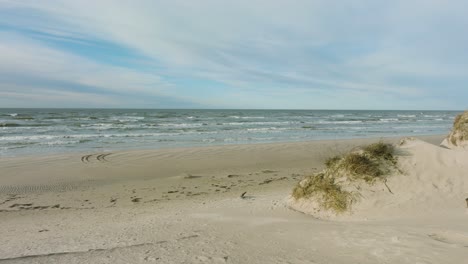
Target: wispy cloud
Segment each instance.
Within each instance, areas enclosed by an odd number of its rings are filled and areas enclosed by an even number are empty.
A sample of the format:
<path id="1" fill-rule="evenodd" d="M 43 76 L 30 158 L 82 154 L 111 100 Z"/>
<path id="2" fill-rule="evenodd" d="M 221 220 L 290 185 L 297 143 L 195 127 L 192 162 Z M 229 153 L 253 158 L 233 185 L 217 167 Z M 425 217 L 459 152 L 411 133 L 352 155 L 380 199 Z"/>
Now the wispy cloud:
<path id="1" fill-rule="evenodd" d="M 30 80 L 27 87 L 54 82 L 72 85 L 74 89 L 65 87 L 60 91 L 85 92 L 122 96 L 132 100 L 120 102 L 123 107 L 153 106 L 150 101 L 166 101 L 174 107 L 317 108 L 465 108 L 468 97 L 468 53 L 464 50 L 468 43 L 466 31 L 468 20 L 462 11 L 468 7 L 465 1 L 274 1 L 217 1 L 213 0 L 195 1 L 51 1 L 0 1 L 0 63 L 0 91 L 5 91 L 6 83 L 24 83 L 24 79 Z M 448 94 L 440 93 L 441 89 L 460 94 L 455 98 Z"/>
<path id="2" fill-rule="evenodd" d="M 35 86 L 33 90 L 28 86 L 24 87 L 16 85 L 9 85 L 7 89 L 3 89 L 0 92 L 0 104 L 5 107 L 15 107 L 19 106 L 28 107 L 42 107 L 46 106 L 53 107 L 70 107 L 70 98 L 73 98 L 73 107 L 93 107 L 97 108 L 105 106 L 106 107 L 112 107 L 119 108 L 119 101 L 110 96 L 82 91 L 78 92 L 58 90 L 44 88 Z"/>

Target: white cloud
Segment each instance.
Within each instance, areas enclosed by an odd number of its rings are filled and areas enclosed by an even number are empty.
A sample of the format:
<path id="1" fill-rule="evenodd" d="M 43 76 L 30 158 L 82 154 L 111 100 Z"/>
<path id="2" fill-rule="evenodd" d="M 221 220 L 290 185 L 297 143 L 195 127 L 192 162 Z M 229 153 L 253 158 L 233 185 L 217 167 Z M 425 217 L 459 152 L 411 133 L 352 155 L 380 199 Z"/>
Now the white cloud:
<path id="1" fill-rule="evenodd" d="M 28 86 L 6 85 L 7 89 L 3 88 L 0 92 L 0 104 L 3 107 L 45 107 L 43 106 L 52 107 L 100 107 L 119 107 L 119 101 L 110 96 L 87 92 L 75 92 L 69 91 L 53 90 L 36 86 L 33 88 Z M 73 105 L 70 105 L 70 97 L 73 101 Z"/>
<path id="2" fill-rule="evenodd" d="M 208 98 L 194 92 L 181 94 L 181 89 L 165 80 L 162 76 L 185 80 L 198 79 L 217 82 L 237 89 L 236 96 L 245 100 L 270 98 L 266 104 L 275 107 L 287 106 L 288 102 L 271 98 L 268 94 L 295 94 L 312 99 L 320 90 L 324 93 L 368 93 L 370 99 L 358 103 L 366 104 L 384 95 L 416 98 L 438 87 L 426 87 L 427 80 L 455 79 L 468 81 L 468 55 L 465 51 L 468 39 L 463 32 L 468 23 L 463 12 L 467 7 L 464 1 L 275 1 L 214 1 L 89 1 L 30 1 L 0 1 L 0 24 L 46 34 L 44 37 L 85 44 L 89 41 L 104 41 L 125 47 L 148 58 L 151 64 L 157 66 L 158 72 L 151 72 L 108 65 L 49 47 L 38 41 L 15 37 L 10 42 L 11 35 L 0 35 L 0 50 L 2 58 L 0 73 L 25 72 L 32 76 L 75 83 L 115 91 L 168 96 L 215 107 L 233 104 L 222 96 Z M 228 95 L 236 90 L 220 87 Z M 307 107 L 304 102 L 299 108 Z M 413 81 L 406 81 L 409 76 Z"/>
<path id="3" fill-rule="evenodd" d="M 154 74 L 146 74 L 125 68 L 101 64 L 82 57 L 52 49 L 38 42 L 12 34 L 0 34 L 0 58 L 0 75 L 6 76 L 10 75 L 21 76 L 25 78 L 38 78 L 56 81 L 62 81 L 118 92 L 126 92 L 131 91 L 152 94 L 157 94 L 160 89 L 169 86 L 160 77 Z"/>

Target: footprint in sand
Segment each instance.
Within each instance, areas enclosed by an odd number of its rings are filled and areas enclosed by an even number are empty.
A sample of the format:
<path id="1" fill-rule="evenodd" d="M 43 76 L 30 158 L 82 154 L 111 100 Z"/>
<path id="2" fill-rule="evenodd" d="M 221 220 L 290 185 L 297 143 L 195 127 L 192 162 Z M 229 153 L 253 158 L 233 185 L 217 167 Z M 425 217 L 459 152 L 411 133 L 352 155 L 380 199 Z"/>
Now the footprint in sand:
<path id="1" fill-rule="evenodd" d="M 196 179 L 201 178 L 204 176 L 200 176 L 188 174 L 186 175 L 182 178 L 187 179 Z"/>
<path id="2" fill-rule="evenodd" d="M 262 173 L 266 174 L 275 173 L 279 171 L 268 170 L 265 170 L 261 171 Z"/>
<path id="3" fill-rule="evenodd" d="M 142 198 L 136 197 L 131 197 L 131 201 L 134 203 L 136 203 L 140 202 Z"/>
<path id="4" fill-rule="evenodd" d="M 211 256 L 196 256 L 193 260 L 194 262 L 192 263 L 227 263 L 227 262 L 229 258 L 228 256 L 221 257 Z"/>
<path id="5" fill-rule="evenodd" d="M 443 243 L 461 246 L 464 247 L 468 247 L 468 234 L 464 234 L 451 231 L 442 231 L 444 232 L 440 232 L 429 234 L 428 236 L 432 239 Z"/>

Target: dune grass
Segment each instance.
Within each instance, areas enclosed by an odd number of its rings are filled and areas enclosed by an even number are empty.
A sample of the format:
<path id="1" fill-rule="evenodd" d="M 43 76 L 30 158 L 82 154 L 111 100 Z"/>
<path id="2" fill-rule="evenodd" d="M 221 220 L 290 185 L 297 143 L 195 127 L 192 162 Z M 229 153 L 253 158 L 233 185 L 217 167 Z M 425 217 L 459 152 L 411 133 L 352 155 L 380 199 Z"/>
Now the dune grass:
<path id="1" fill-rule="evenodd" d="M 367 154 L 376 159 L 382 159 L 390 161 L 395 164 L 397 163 L 396 159 L 394 155 L 395 149 L 393 145 L 385 143 L 381 141 L 377 143 L 371 144 L 365 147 L 364 146 L 364 150 Z"/>
<path id="2" fill-rule="evenodd" d="M 389 167 L 393 167 L 398 162 L 394 154 L 395 149 L 394 149 L 393 145 L 381 141 L 360 148 L 354 151 L 352 151 L 342 156 L 335 156 L 326 160 L 325 164 L 329 173 L 338 174 L 345 174 L 348 178 L 353 180 L 362 179 L 369 183 L 371 183 L 383 176 L 388 172 Z"/>
<path id="3" fill-rule="evenodd" d="M 348 172 L 350 178 L 357 179 L 362 179 L 368 182 L 373 182 L 375 179 L 383 174 L 383 172 L 380 167 L 380 164 L 363 153 L 350 153 L 344 157 L 340 164 L 341 168 Z"/>
<path id="4" fill-rule="evenodd" d="M 334 178 L 328 177 L 323 173 L 319 173 L 310 178 L 305 182 L 301 185 L 297 185 L 293 190 L 292 196 L 296 199 L 305 198 L 310 198 L 313 196 L 318 199 L 322 207 L 327 210 L 333 210 L 337 212 L 342 212 L 346 211 L 350 203 L 352 203 L 353 195 L 349 192 L 342 189 L 340 185 L 336 183 Z"/>
<path id="5" fill-rule="evenodd" d="M 328 169 L 329 168 L 333 167 L 335 164 L 339 162 L 342 158 L 341 156 L 337 155 L 338 156 L 333 156 L 327 159 L 326 158 L 325 165 Z"/>
<path id="6" fill-rule="evenodd" d="M 345 190 L 344 183 L 362 181 L 367 184 L 372 184 L 377 180 L 383 180 L 387 174 L 396 168 L 397 160 L 394 154 L 395 148 L 391 145 L 381 141 L 379 142 L 365 146 L 340 156 L 333 156 L 325 160 L 326 168 L 321 172 L 307 177 L 297 184 L 293 190 L 292 197 L 297 200 L 303 198 L 316 200 L 323 209 L 335 211 L 337 213 L 341 213 L 348 210 L 359 194 Z"/>
<path id="7" fill-rule="evenodd" d="M 457 146 L 458 141 L 461 141 L 468 140 L 468 111 L 465 111 L 464 113 L 457 115 L 454 121 L 453 129 L 451 135 L 450 139 L 452 144 L 456 146 Z"/>

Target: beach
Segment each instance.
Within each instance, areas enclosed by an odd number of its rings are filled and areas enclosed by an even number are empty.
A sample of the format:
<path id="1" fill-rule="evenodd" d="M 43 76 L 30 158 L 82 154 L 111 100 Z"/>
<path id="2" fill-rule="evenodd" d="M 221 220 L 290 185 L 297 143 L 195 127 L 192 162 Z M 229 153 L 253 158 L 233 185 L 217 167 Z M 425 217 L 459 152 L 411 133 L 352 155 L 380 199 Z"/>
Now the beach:
<path id="1" fill-rule="evenodd" d="M 404 166 L 415 166 L 415 170 L 421 176 L 427 172 L 418 171 L 418 163 L 441 177 L 457 176 L 443 185 L 414 190 L 421 193 L 431 190 L 418 201 L 412 196 L 397 206 L 383 204 L 373 205 L 377 209 L 333 221 L 320 220 L 289 208 L 287 201 L 292 189 L 300 179 L 323 169 L 325 160 L 333 155 L 344 153 L 357 146 L 377 142 L 381 138 L 353 139 L 159 149 L 72 153 L 23 157 L 8 157 L 0 159 L 0 205 L 1 233 L 0 262 L 5 263 L 442 263 L 463 263 L 468 256 L 467 210 L 463 195 L 467 195 L 468 189 L 460 175 L 466 170 L 463 160 L 465 153 L 444 154 L 447 150 L 436 146 L 444 139 L 443 135 L 417 137 L 425 142 L 408 147 L 408 153 L 415 151 L 425 152 L 425 158 L 420 160 L 412 155 L 399 156 Z M 436 162 L 453 169 L 441 175 L 428 167 Z M 401 137 L 384 138 L 385 142 L 398 143 Z M 394 193 L 398 193 L 398 187 L 390 181 Z"/>
<path id="2" fill-rule="evenodd" d="M 310 1 L 65 1 L 0 0 L 0 264 L 20 263 L 195 264 L 468 264 L 468 54 L 467 49 L 468 1 Z"/>

